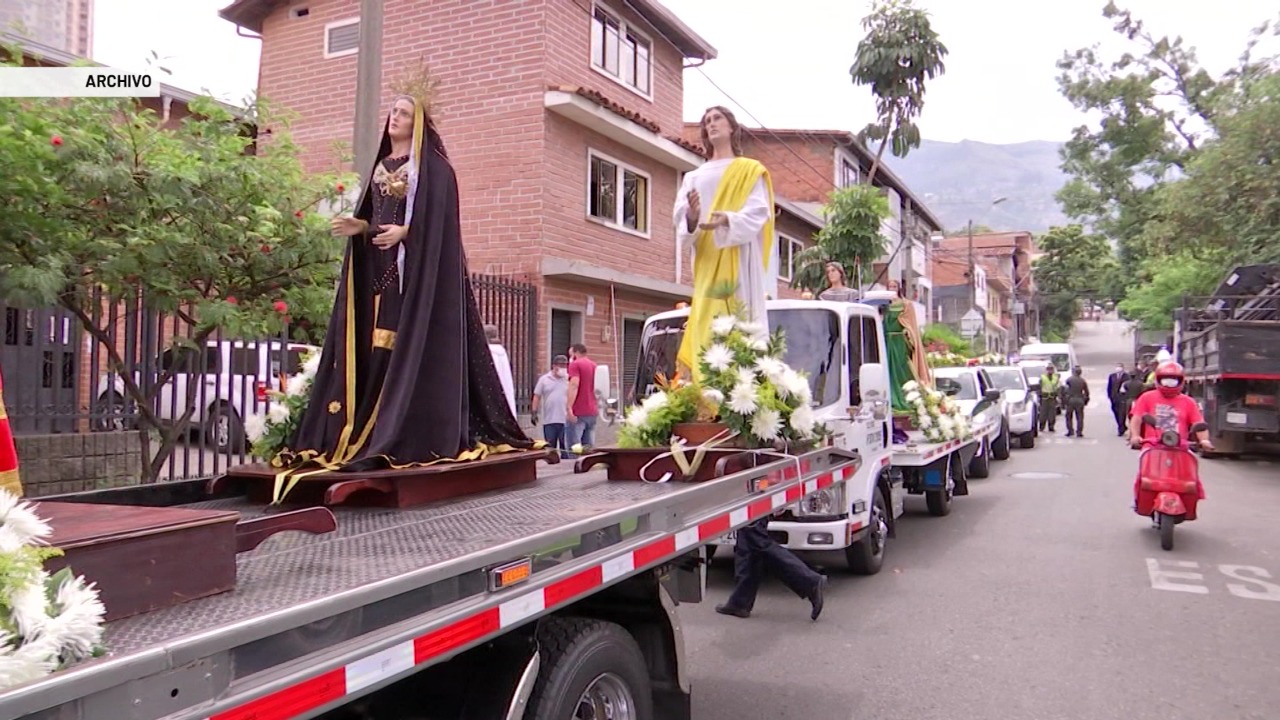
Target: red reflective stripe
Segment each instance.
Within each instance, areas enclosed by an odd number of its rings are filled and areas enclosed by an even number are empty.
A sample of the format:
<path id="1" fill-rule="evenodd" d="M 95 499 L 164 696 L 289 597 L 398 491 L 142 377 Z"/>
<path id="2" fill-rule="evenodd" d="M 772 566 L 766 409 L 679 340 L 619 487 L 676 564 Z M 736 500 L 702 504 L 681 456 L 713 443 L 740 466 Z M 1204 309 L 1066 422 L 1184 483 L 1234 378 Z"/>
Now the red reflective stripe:
<path id="1" fill-rule="evenodd" d="M 676 552 L 674 536 L 667 536 L 634 551 L 634 567 L 638 569 L 665 556 L 674 554 Z"/>
<path id="2" fill-rule="evenodd" d="M 752 502 L 748 507 L 748 517 L 753 520 L 763 516 L 773 513 L 773 507 L 772 498 L 766 498 Z"/>
<path id="3" fill-rule="evenodd" d="M 212 716 L 211 720 L 287 720 L 341 698 L 346 694 L 345 668 L 339 668 L 261 698 L 229 711 Z"/>
<path id="4" fill-rule="evenodd" d="M 796 486 L 788 489 L 786 492 L 786 497 L 788 504 L 798 502 L 804 495 L 802 486 Z"/>
<path id="5" fill-rule="evenodd" d="M 698 529 L 700 539 L 704 540 L 718 536 L 727 532 L 731 525 L 729 515 L 723 515 L 700 524 Z"/>
<path id="6" fill-rule="evenodd" d="M 494 632 L 500 628 L 500 615 L 498 607 L 494 607 L 440 629 L 414 639 L 415 664 L 419 664 Z"/>
<path id="7" fill-rule="evenodd" d="M 546 587 L 544 591 L 544 607 L 551 607 L 599 586 L 603 583 L 603 571 L 601 566 L 594 566 L 563 580 L 558 581 Z"/>

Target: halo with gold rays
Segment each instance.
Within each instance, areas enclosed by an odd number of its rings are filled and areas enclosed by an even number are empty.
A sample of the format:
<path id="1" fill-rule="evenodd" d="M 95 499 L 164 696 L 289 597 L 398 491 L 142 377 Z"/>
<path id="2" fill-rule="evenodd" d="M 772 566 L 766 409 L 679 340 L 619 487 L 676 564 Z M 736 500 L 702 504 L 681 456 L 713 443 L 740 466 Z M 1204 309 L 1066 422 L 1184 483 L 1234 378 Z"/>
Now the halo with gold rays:
<path id="1" fill-rule="evenodd" d="M 439 79 L 434 76 L 429 65 L 423 55 L 416 63 L 411 63 L 390 85 L 390 89 L 397 95 L 404 95 L 414 99 L 427 118 L 434 118 L 435 103 L 438 92 Z"/>

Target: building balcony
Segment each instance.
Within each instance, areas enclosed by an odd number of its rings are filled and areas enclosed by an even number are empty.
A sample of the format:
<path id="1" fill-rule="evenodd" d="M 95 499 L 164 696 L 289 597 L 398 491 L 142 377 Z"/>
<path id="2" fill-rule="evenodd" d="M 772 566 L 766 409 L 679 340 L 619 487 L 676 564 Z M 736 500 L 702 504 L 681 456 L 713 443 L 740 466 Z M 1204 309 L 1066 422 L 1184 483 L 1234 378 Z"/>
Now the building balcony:
<path id="1" fill-rule="evenodd" d="M 559 87 L 545 91 L 544 107 L 549 111 L 608 138 L 666 166 L 683 172 L 692 170 L 702 165 L 704 160 L 700 155 L 661 134 L 657 125 L 589 90 L 575 87 Z"/>

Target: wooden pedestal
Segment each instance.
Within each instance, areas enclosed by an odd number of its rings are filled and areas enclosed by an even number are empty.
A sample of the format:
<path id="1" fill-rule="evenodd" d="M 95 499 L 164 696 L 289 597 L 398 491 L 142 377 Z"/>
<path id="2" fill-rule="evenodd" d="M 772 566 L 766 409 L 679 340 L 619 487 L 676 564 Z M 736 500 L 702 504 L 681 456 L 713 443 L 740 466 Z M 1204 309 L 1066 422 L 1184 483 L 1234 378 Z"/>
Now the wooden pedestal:
<path id="1" fill-rule="evenodd" d="M 240 514 L 233 512 L 59 502 L 34 502 L 36 512 L 48 522 L 53 532 L 48 544 L 63 550 L 65 555 L 45 562 L 50 573 L 69 565 L 73 572 L 97 584 L 108 622 L 234 589 L 236 582 L 236 524 Z"/>
<path id="2" fill-rule="evenodd" d="M 537 479 L 537 463 L 540 459 L 555 464 L 560 458 L 555 452 L 538 450 L 504 453 L 473 461 L 441 463 L 426 467 L 356 471 L 324 472 L 304 477 L 290 492 L 285 501 L 288 505 L 340 505 L 406 508 L 532 482 Z M 255 502 L 270 503 L 277 470 L 265 464 L 235 466 L 224 476 L 213 481 L 215 491 L 226 483 L 246 483 L 249 498 Z"/>

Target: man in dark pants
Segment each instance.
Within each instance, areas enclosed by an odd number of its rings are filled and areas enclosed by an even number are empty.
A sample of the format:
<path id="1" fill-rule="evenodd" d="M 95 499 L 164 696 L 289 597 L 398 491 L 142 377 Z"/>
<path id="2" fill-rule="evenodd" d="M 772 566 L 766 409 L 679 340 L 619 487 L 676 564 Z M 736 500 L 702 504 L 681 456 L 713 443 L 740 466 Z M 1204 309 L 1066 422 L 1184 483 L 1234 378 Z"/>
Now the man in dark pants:
<path id="1" fill-rule="evenodd" d="M 1063 383 L 1063 395 L 1065 406 L 1067 433 L 1067 437 L 1083 437 L 1083 412 L 1090 399 L 1090 395 L 1088 385 L 1082 375 L 1082 369 L 1079 365 L 1073 368 L 1072 375 Z"/>
<path id="2" fill-rule="evenodd" d="M 1128 375 L 1125 370 L 1123 364 L 1118 364 L 1114 372 L 1108 377 L 1107 390 L 1107 395 L 1110 403 L 1117 429 L 1118 436 L 1124 436 L 1127 431 L 1127 397 L 1125 393 L 1125 387 L 1128 380 Z"/>
<path id="3" fill-rule="evenodd" d="M 1043 431 L 1056 432 L 1056 420 L 1058 412 L 1058 403 L 1061 386 L 1059 377 L 1054 366 L 1050 362 L 1041 377 L 1040 389 L 1041 397 L 1041 406 L 1039 420 L 1039 429 Z"/>
<path id="4" fill-rule="evenodd" d="M 811 569 L 793 553 L 776 542 L 768 533 L 769 517 L 766 516 L 738 530 L 734 552 L 735 564 L 735 587 L 726 603 L 715 607 L 717 613 L 745 618 L 750 615 L 767 564 L 784 584 L 801 598 L 811 602 L 811 619 L 817 621 L 824 604 L 823 593 L 827 578 Z"/>

